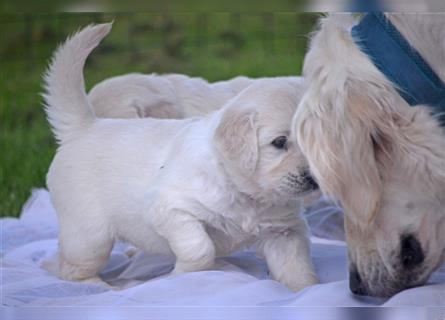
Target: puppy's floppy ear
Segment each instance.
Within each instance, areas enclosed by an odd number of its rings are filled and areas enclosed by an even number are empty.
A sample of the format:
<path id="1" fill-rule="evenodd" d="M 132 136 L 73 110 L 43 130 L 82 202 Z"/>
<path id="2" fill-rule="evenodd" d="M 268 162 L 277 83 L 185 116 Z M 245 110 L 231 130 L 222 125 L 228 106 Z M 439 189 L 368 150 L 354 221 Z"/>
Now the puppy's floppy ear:
<path id="1" fill-rule="evenodd" d="M 223 110 L 222 116 L 214 134 L 214 142 L 217 149 L 223 158 L 236 168 L 243 171 L 242 173 L 248 174 L 253 173 L 256 167 L 258 159 L 258 145 L 256 127 L 255 123 L 257 114 L 255 110 L 238 108 L 234 104 Z"/>
<path id="2" fill-rule="evenodd" d="M 349 219 L 363 230 L 367 224 L 371 223 L 375 214 L 379 208 L 382 192 L 382 183 L 379 170 L 377 154 L 387 153 L 390 142 L 390 138 L 384 133 L 390 131 L 385 127 L 387 120 L 383 111 L 386 107 L 379 105 L 378 101 L 369 98 L 361 91 L 346 87 L 342 92 L 331 92 L 320 97 L 320 93 L 308 91 L 302 101 L 294 118 L 294 124 L 298 140 L 323 191 L 341 202 Z"/>

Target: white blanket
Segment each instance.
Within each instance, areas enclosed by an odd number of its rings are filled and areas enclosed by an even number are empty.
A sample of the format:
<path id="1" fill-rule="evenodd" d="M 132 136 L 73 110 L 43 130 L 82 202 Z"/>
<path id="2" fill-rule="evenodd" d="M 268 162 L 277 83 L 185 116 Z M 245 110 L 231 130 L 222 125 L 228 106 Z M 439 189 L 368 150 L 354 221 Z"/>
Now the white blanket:
<path id="1" fill-rule="evenodd" d="M 347 271 L 347 254 L 342 226 L 342 212 L 322 199 L 305 214 L 311 227 L 312 235 L 312 254 L 321 283 L 297 293 L 291 291 L 279 283 L 270 279 L 264 262 L 249 251 L 240 252 L 228 257 L 218 259 L 213 270 L 176 275 L 169 274 L 174 262 L 171 258 L 139 252 L 130 257 L 125 250 L 127 246 L 122 243 L 117 244 L 113 250 L 110 260 L 100 276 L 110 284 L 121 289 L 113 290 L 101 284 L 63 281 L 40 267 L 40 262 L 54 255 L 57 249 L 57 220 L 46 190 L 38 189 L 33 194 L 23 209 L 20 219 L 10 218 L 1 218 L 2 236 L 2 301 L 4 305 L 13 306 L 108 306 L 112 305 L 139 306 L 374 306 L 378 305 L 391 306 L 445 306 L 445 265 L 432 276 L 426 285 L 404 291 L 387 300 L 355 297 L 348 290 Z"/>

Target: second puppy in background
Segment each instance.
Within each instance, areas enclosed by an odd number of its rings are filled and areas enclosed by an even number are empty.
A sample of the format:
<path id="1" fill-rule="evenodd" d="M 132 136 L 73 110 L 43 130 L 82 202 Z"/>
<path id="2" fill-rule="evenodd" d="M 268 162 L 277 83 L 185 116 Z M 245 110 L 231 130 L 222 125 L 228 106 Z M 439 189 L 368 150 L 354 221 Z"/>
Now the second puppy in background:
<path id="1" fill-rule="evenodd" d="M 210 83 L 204 79 L 180 74 L 147 74 L 131 73 L 106 79 L 93 87 L 90 91 L 88 97 L 96 116 L 103 118 L 143 118 L 147 117 L 158 118 L 181 119 L 196 116 L 202 116 L 219 109 L 228 101 L 254 82 L 264 78 L 250 78 L 243 76 L 238 76 L 232 79 Z M 298 77 L 277 77 L 276 79 L 286 79 L 297 82 L 302 80 Z"/>
<path id="2" fill-rule="evenodd" d="M 219 109 L 228 101 L 254 81 L 246 77 L 238 77 L 225 81 L 210 83 L 201 78 L 177 74 L 164 74 L 166 75 L 130 73 L 109 78 L 95 85 L 90 91 L 88 97 L 96 115 L 102 118 L 144 118 L 149 117 L 154 118 L 177 119 L 204 115 Z"/>
<path id="3" fill-rule="evenodd" d="M 48 172 L 48 186 L 60 223 L 59 246 L 59 275 L 65 279 L 78 280 L 95 277 L 107 261 L 115 240 L 125 240 L 146 251 L 174 255 L 176 259 L 174 272 L 198 271 L 212 267 L 215 257 L 226 255 L 241 248 L 254 245 L 265 258 L 272 277 L 296 291 L 318 282 L 311 262 L 305 223 L 298 214 L 302 196 L 317 188 L 308 171 L 308 165 L 298 146 L 290 140 L 291 120 L 300 99 L 302 87 L 293 80 L 278 79 L 260 80 L 243 90 L 219 110 L 207 116 L 181 120 L 163 119 L 100 119 L 94 115 L 85 91 L 82 69 L 85 61 L 91 51 L 110 30 L 111 25 L 99 25 L 86 28 L 71 38 L 57 50 L 46 77 L 47 91 L 45 97 L 48 117 L 60 146 Z"/>

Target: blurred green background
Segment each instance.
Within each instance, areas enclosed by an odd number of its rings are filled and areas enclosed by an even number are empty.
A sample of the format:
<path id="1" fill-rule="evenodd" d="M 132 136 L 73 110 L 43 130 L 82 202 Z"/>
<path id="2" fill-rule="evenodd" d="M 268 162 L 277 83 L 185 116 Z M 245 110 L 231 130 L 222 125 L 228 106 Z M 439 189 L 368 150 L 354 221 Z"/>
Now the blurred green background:
<path id="1" fill-rule="evenodd" d="M 130 72 L 153 73 L 182 73 L 193 76 L 200 76 L 212 81 L 228 79 L 238 75 L 257 77 L 301 74 L 301 67 L 308 40 L 308 35 L 316 23 L 317 15 L 308 13 L 268 12 L 263 13 L 207 12 L 152 13 L 93 14 L 28 14 L 0 15 L 0 75 L 0 216 L 18 216 L 33 187 L 45 187 L 45 176 L 49 165 L 56 149 L 56 145 L 43 111 L 41 96 L 41 76 L 51 55 L 57 44 L 65 39 L 67 35 L 90 23 L 115 20 L 112 32 L 87 61 L 85 75 L 88 88 L 108 77 Z"/>

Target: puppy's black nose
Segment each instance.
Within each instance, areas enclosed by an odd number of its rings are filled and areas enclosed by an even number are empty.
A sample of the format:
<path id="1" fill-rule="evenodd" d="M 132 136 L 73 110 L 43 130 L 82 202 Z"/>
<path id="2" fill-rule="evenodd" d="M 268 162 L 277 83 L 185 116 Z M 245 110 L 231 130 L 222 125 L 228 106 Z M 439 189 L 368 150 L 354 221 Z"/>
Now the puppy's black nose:
<path id="1" fill-rule="evenodd" d="M 306 177 L 306 183 L 312 191 L 313 190 L 318 190 L 319 188 L 318 184 L 317 183 L 311 175 L 310 175 Z"/>
<path id="2" fill-rule="evenodd" d="M 308 169 L 304 170 L 302 174 L 301 173 L 304 183 L 306 191 L 307 190 L 315 190 L 319 189 L 319 187 L 317 183 L 314 179 L 312 175 Z"/>
<path id="3" fill-rule="evenodd" d="M 349 278 L 349 285 L 351 292 L 357 295 L 367 295 L 367 293 L 364 287 L 360 276 L 357 270 L 355 268 L 350 271 Z"/>

